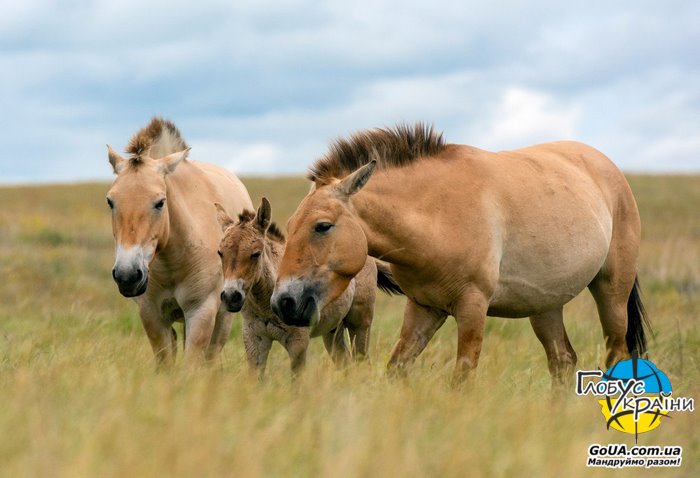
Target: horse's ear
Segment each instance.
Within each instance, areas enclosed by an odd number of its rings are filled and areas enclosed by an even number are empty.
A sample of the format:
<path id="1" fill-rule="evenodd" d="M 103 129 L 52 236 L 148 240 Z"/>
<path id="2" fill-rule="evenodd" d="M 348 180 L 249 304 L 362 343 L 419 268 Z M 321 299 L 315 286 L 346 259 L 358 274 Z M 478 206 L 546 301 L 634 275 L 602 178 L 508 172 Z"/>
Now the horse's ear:
<path id="1" fill-rule="evenodd" d="M 372 159 L 369 163 L 358 169 L 340 181 L 337 186 L 337 189 L 342 195 L 349 196 L 356 193 L 365 186 L 365 185 L 370 178 L 375 168 L 377 163 L 376 159 Z"/>
<path id="2" fill-rule="evenodd" d="M 107 146 L 108 152 L 108 158 L 111 165 L 113 169 L 114 174 L 118 174 L 121 167 L 125 160 L 108 144 Z"/>
<path id="3" fill-rule="evenodd" d="M 267 198 L 263 197 L 260 206 L 257 211 L 256 218 L 256 224 L 259 229 L 264 232 L 267 231 L 271 221 L 271 207 L 270 203 Z"/>
<path id="4" fill-rule="evenodd" d="M 221 227 L 222 231 L 224 231 L 230 226 L 234 224 L 234 221 L 228 214 L 221 204 L 215 202 L 214 205 L 217 210 L 217 219 Z"/>
<path id="5" fill-rule="evenodd" d="M 157 160 L 160 164 L 161 170 L 165 175 L 172 173 L 182 161 L 186 159 L 188 155 L 191 148 L 188 148 L 182 151 L 170 154 Z"/>

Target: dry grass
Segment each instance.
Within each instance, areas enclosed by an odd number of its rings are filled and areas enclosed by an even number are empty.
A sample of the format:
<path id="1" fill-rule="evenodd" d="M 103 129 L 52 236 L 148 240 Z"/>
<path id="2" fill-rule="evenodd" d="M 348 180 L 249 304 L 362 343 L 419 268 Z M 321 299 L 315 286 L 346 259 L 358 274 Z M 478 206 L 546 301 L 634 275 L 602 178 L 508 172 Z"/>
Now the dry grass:
<path id="1" fill-rule="evenodd" d="M 0 349 L 2 387 L 0 391 L 0 475 L 10 476 L 420 476 L 574 476 L 609 474 L 584 467 L 588 444 L 595 443 L 633 443 L 634 437 L 606 429 L 596 401 L 574 396 L 552 400 L 544 354 L 527 321 L 490 319 L 477 380 L 463 391 L 447 386 L 455 354 L 455 326 L 449 320 L 420 358 L 407 381 L 388 381 L 383 370 L 401 323 L 403 299 L 380 297 L 371 347 L 372 363 L 335 371 L 318 341 L 313 343 L 306 375 L 296 385 L 289 382 L 287 358 L 280 346 L 272 349 L 266 383 L 250 382 L 245 371 L 238 323 L 226 348 L 224 371 L 154 373 L 150 349 L 133 303 L 119 296 L 109 274 L 114 254 L 103 184 L 0 188 Z M 651 359 L 670 376 L 676 394 L 698 398 L 700 387 L 698 318 L 700 314 L 700 177 L 636 177 L 630 178 L 642 211 L 644 234 L 640 272 L 646 303 L 658 334 L 651 345 Z M 593 300 L 585 293 L 566 307 L 567 325 L 582 368 L 597 368 L 605 355 Z M 684 468 L 659 474 L 697 476 L 700 470 L 697 412 L 679 414 L 639 440 L 644 444 L 683 445 Z M 274 216 L 282 226 L 308 188 L 302 179 L 247 179 L 256 206 L 264 193 L 272 202 Z M 615 473 L 631 476 L 641 472 L 632 468 Z"/>

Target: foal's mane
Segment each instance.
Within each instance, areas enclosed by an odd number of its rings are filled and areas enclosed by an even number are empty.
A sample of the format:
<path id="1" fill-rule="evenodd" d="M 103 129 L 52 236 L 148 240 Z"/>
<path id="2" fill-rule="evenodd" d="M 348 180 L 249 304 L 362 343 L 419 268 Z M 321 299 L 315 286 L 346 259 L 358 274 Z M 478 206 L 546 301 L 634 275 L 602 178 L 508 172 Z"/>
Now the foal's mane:
<path id="1" fill-rule="evenodd" d="M 274 240 L 281 243 L 285 243 L 286 240 L 284 235 L 275 222 L 271 222 L 267 230 L 267 235 Z M 239 224 L 246 224 L 254 221 L 256 217 L 256 213 L 252 211 L 245 209 L 238 216 Z"/>
<path id="2" fill-rule="evenodd" d="M 332 178 L 342 178 L 376 158 L 380 168 L 392 168 L 401 167 L 412 163 L 422 157 L 438 154 L 445 149 L 446 143 L 441 133 L 435 131 L 433 126 L 418 122 L 412 126 L 405 124 L 399 124 L 392 128 L 379 128 L 361 131 L 348 138 L 339 138 L 332 144 L 328 153 L 313 164 L 307 177 L 312 181 L 323 183 Z"/>
<path id="3" fill-rule="evenodd" d="M 166 119 L 158 117 L 153 117 L 150 123 L 145 127 L 139 130 L 131 139 L 125 151 L 130 155 L 132 163 L 136 164 L 140 162 L 144 156 L 149 156 L 153 158 L 160 158 L 169 154 L 184 150 L 188 147 L 175 124 Z"/>

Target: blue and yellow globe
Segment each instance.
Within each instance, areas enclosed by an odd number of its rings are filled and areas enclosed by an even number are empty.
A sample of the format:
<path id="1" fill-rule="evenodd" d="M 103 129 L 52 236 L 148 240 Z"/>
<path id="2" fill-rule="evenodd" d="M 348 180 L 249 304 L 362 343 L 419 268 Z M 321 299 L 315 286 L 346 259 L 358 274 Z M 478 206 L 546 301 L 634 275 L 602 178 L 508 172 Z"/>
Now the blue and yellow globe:
<path id="1" fill-rule="evenodd" d="M 657 368 L 652 362 L 637 357 L 619 362 L 606 371 L 602 380 L 607 381 L 617 380 L 626 383 L 630 380 L 635 379 L 644 383 L 644 392 L 643 397 L 660 398 L 662 392 L 667 395 L 672 392 L 671 384 L 665 373 Z M 621 407 L 615 407 L 619 398 L 608 397 L 599 400 L 602 412 L 607 422 L 607 426 L 626 433 L 637 434 L 646 432 L 656 428 L 660 425 L 662 417 L 667 416 L 659 407 L 653 407 L 640 414 L 635 421 L 634 409 L 624 407 L 624 401 Z M 627 398 L 636 398 L 639 396 L 630 396 Z"/>

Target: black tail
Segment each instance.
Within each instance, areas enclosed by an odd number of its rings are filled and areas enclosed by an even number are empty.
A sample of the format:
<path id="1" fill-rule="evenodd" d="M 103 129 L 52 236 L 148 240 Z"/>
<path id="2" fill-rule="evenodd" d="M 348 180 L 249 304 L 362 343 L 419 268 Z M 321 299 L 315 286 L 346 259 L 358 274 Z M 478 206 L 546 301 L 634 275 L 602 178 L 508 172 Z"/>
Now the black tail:
<path id="1" fill-rule="evenodd" d="M 641 300 L 641 291 L 637 276 L 635 278 L 634 284 L 627 303 L 628 325 L 626 336 L 626 341 L 629 352 L 632 353 L 635 349 L 639 357 L 643 357 L 647 351 L 646 332 L 653 334 L 652 328 Z"/>
<path id="2" fill-rule="evenodd" d="M 404 294 L 402 290 L 395 280 L 388 265 L 379 261 L 375 261 L 377 268 L 377 286 L 385 293 L 391 295 L 402 295 Z"/>

